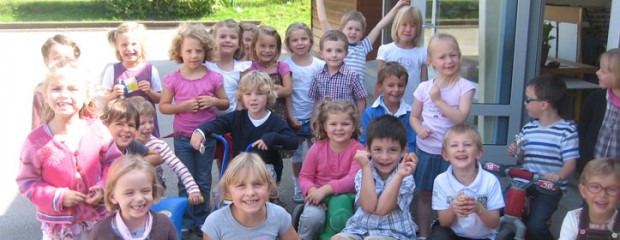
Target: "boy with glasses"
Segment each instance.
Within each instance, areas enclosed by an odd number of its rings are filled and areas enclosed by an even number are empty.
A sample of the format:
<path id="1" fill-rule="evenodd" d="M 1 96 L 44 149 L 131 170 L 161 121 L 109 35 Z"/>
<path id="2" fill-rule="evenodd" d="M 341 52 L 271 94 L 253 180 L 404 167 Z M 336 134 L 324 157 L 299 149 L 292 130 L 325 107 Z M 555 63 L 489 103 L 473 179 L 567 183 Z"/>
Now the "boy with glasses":
<path id="1" fill-rule="evenodd" d="M 566 179 L 572 176 L 576 166 L 576 160 L 579 156 L 579 143 L 576 124 L 562 118 L 558 113 L 558 109 L 566 94 L 566 85 L 557 75 L 542 75 L 531 80 L 527 85 L 525 94 L 526 96 L 524 104 L 530 117 L 534 120 L 526 124 L 519 133 L 518 137 L 525 140 L 523 145 L 512 144 L 508 149 L 508 155 L 515 156 L 517 152 L 517 148 L 521 147 L 523 151 L 519 151 L 518 161 L 523 163 L 523 168 L 529 171 L 540 174 L 547 180 L 560 183 L 562 190 L 566 190 L 567 183 Z M 555 211 L 562 196 L 562 192 L 544 193 L 537 189 L 535 184 L 527 189 L 527 195 L 533 197 L 530 213 L 526 226 L 526 234 L 528 239 L 554 239 L 549 228 L 549 220 Z"/>

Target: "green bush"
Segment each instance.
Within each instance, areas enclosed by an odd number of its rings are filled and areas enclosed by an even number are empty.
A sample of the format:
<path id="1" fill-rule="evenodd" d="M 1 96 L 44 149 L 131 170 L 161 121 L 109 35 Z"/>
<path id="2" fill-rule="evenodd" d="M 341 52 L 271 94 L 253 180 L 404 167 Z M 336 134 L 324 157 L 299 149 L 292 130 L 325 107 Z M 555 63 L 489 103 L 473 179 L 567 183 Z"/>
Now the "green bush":
<path id="1" fill-rule="evenodd" d="M 212 13 L 212 5 L 214 4 L 214 0 L 100 0 L 102 3 L 105 10 L 113 19 L 134 20 L 141 19 L 174 20 L 178 20 L 190 18 L 199 18 Z"/>

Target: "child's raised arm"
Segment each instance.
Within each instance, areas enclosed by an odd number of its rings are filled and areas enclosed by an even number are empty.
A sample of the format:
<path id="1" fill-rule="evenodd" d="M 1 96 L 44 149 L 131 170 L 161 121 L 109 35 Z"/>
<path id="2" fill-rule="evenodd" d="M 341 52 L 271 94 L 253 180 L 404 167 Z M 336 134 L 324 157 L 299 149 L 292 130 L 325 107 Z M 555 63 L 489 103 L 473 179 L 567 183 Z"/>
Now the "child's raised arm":
<path id="1" fill-rule="evenodd" d="M 384 216 L 389 214 L 397 208 L 399 207 L 398 205 L 399 195 L 401 195 L 401 188 L 404 178 L 411 175 L 416 169 L 418 160 L 416 155 L 410 152 L 398 166 L 397 172 L 392 178 L 382 193 L 379 197 L 377 207 L 375 213 L 380 216 Z M 413 189 L 404 189 L 409 193 L 412 198 Z M 402 208 L 407 208 L 408 204 L 405 206 L 400 206 Z"/>
<path id="2" fill-rule="evenodd" d="M 324 2 L 324 0 L 316 0 L 316 5 L 318 18 L 321 25 L 321 27 L 324 33 L 325 32 L 331 30 L 332 30 L 332 28 L 330 24 L 327 16 L 325 7 Z"/>
<path id="3" fill-rule="evenodd" d="M 382 29 L 386 27 L 394 18 L 396 14 L 401 7 L 407 6 L 411 5 L 409 0 L 399 0 L 395 5 L 377 24 L 369 33 L 367 37 L 372 45 L 376 40 L 380 34 Z M 317 13 L 318 11 L 318 5 L 317 7 Z M 317 0 L 317 6 L 318 4 L 318 0 Z"/>
<path id="4" fill-rule="evenodd" d="M 378 200 L 376 192 L 376 185 L 372 173 L 372 165 L 369 160 L 369 153 L 364 150 L 358 150 L 355 155 L 355 160 L 360 166 L 361 174 L 361 186 L 359 192 L 359 203 L 361 208 L 366 212 L 371 213 L 375 213 L 377 206 Z"/>

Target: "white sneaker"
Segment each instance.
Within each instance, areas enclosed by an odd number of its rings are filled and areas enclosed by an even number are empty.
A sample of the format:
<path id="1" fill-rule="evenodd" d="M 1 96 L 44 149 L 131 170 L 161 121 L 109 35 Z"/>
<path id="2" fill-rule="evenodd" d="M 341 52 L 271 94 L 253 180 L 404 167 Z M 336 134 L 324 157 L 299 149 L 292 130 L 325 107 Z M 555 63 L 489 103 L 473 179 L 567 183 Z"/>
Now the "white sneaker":
<path id="1" fill-rule="evenodd" d="M 294 177 L 293 176 L 294 186 L 294 190 L 293 201 L 296 203 L 304 203 L 304 197 L 302 192 L 299 186 L 297 179 Z"/>

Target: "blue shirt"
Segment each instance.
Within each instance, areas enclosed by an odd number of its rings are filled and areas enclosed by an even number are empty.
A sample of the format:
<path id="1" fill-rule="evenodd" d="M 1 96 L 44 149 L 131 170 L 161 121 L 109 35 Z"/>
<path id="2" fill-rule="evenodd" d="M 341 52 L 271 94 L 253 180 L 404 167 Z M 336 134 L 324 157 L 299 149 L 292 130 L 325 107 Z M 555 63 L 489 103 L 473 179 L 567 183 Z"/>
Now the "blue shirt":
<path id="1" fill-rule="evenodd" d="M 405 126 L 407 130 L 407 153 L 414 152 L 416 147 L 416 134 L 409 123 L 409 120 L 411 112 L 411 106 L 405 103 L 402 97 L 399 108 L 395 113 L 391 113 L 386 106 L 383 101 L 383 94 L 376 99 L 374 103 L 365 110 L 362 116 L 361 121 L 362 133 L 359 142 L 365 145 L 367 136 L 366 135 L 366 131 L 369 123 L 375 118 L 384 115 L 389 114 L 398 118 Z"/>

